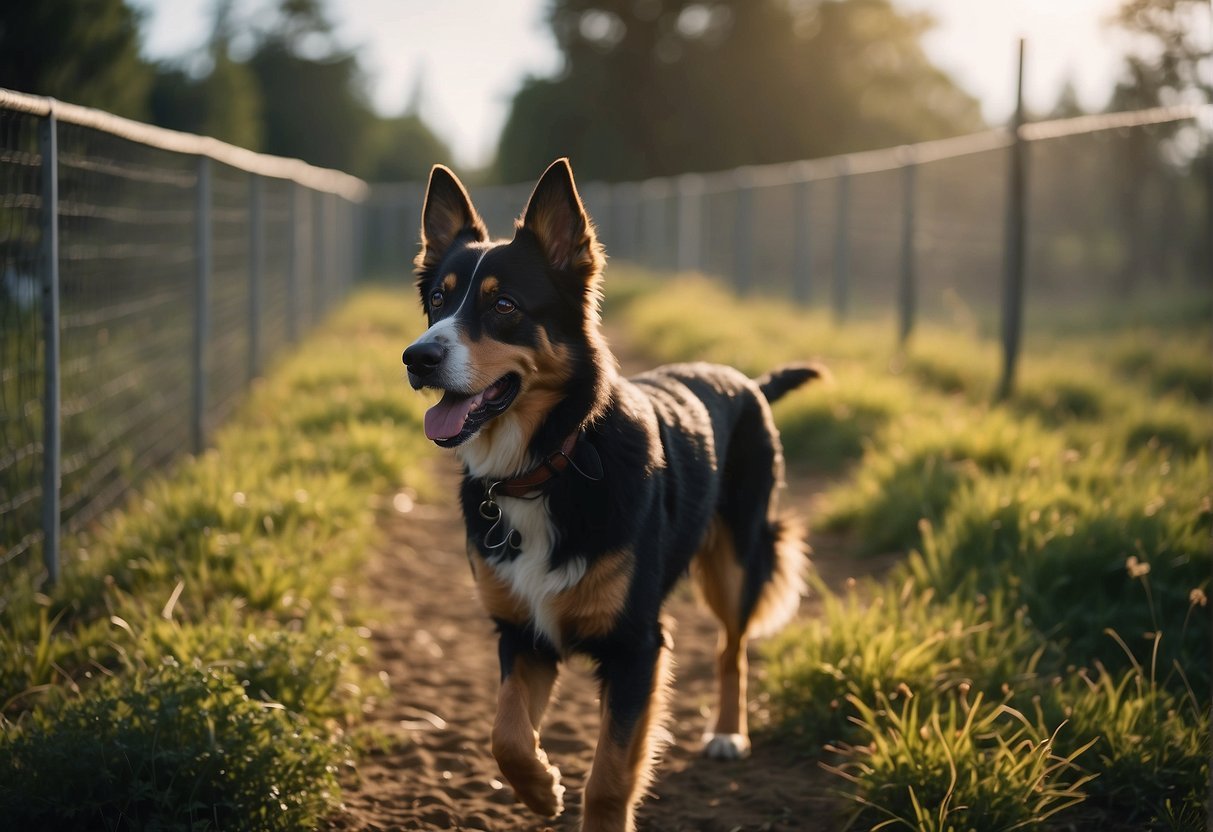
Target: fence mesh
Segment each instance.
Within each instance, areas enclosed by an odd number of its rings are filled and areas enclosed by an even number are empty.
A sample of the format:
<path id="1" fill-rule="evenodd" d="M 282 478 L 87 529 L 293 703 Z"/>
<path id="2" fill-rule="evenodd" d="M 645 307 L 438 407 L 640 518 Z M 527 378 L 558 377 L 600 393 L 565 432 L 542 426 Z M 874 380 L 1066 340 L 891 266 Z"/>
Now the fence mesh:
<path id="1" fill-rule="evenodd" d="M 77 526 L 111 503 L 129 483 L 188 443 L 188 423 L 172 417 L 189 405 L 190 306 L 195 278 L 191 267 L 194 221 L 193 199 L 196 178 L 190 158 L 137 145 L 87 127 L 65 124 L 59 128 L 60 282 L 60 375 L 62 430 L 62 513 L 67 526 Z"/>
<path id="2" fill-rule="evenodd" d="M 79 530 L 127 491 L 141 476 L 203 440 L 228 417 L 269 357 L 314 324 L 343 296 L 351 281 L 355 249 L 339 237 L 352 234 L 360 182 L 289 161 L 258 156 L 205 139 L 159 131 L 98 113 L 0 91 L 0 564 L 34 563 L 45 534 L 43 479 L 55 470 L 61 478 L 56 529 Z M 59 390 L 61 457 L 44 452 L 44 415 L 48 394 Z M 57 295 L 59 361 L 48 369 L 45 358 L 49 338 L 44 315 Z M 52 221 L 58 232 L 58 282 L 53 281 L 43 249 Z M 49 217 L 43 175 L 55 171 L 59 212 Z M 42 157 L 52 124 L 58 151 L 53 159 Z M 51 121 L 57 107 L 68 117 Z"/>
<path id="3" fill-rule="evenodd" d="M 60 525 L 80 529 L 146 473 L 204 437 L 233 412 L 248 384 L 275 352 L 300 336 L 344 296 L 357 263 L 404 272 L 415 254 L 424 185 L 412 183 L 376 187 L 361 207 L 361 182 L 305 166 L 59 104 L 56 158 L 42 158 L 51 103 L 0 90 L 0 563 L 27 560 L 42 539 L 43 477 L 60 472 Z M 692 269 L 719 276 L 741 290 L 834 307 L 840 315 L 885 314 L 902 299 L 906 274 L 915 276 L 914 308 L 923 316 L 947 320 L 995 313 L 1003 286 L 1009 138 L 990 133 L 905 149 L 835 159 L 628 183 L 583 183 L 581 190 L 611 256 L 659 270 Z M 1029 308 L 1056 309 L 1171 287 L 1207 287 L 1210 271 L 1209 180 L 1196 163 L 1205 138 L 1196 122 L 1209 108 L 1186 108 L 1028 125 L 1027 291 Z M 58 190 L 59 362 L 47 373 L 45 313 L 53 284 L 43 250 L 49 237 L 44 174 L 52 163 Z M 493 235 L 508 235 L 531 190 L 529 184 L 478 189 L 475 199 Z M 56 388 L 60 395 L 61 459 L 49 459 L 44 447 L 44 403 Z"/>
<path id="4" fill-rule="evenodd" d="M 42 366 L 42 339 L 40 266 L 42 186 L 38 138 L 39 118 L 26 113 L 0 110 L 0 303 L 0 500 L 0 534 L 6 543 L 0 561 L 7 561 L 27 552 L 38 538 L 43 459 L 42 432 L 44 380 Z"/>
<path id="5" fill-rule="evenodd" d="M 833 307 L 843 316 L 887 315 L 899 302 L 902 277 L 909 268 L 915 277 L 914 307 L 919 317 L 945 321 L 995 318 L 1002 303 L 1011 138 L 994 131 L 952 140 L 840 158 L 625 183 L 582 183 L 581 192 L 611 258 L 662 270 L 696 270 L 722 278 L 740 290 Z M 1027 126 L 1027 305 L 1048 315 L 1161 287 L 1207 287 L 1210 266 L 1207 176 L 1199 164 L 1202 133 L 1197 119 L 1209 117 L 1209 107 L 1184 107 L 1041 123 Z M 403 268 L 415 253 L 424 185 L 376 185 L 367 204 L 368 261 L 378 267 Z M 529 185 L 474 189 L 473 197 L 492 233 L 507 236 L 529 193 Z"/>

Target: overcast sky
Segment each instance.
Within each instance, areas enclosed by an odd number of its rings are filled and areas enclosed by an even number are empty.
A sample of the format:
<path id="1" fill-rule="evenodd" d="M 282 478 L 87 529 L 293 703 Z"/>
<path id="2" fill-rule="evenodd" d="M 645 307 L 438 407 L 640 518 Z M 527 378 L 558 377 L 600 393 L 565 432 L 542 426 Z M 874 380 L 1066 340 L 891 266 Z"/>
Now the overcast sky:
<path id="1" fill-rule="evenodd" d="M 526 74 L 546 75 L 558 67 L 559 55 L 543 19 L 547 0 L 328 0 L 328 7 L 342 42 L 355 48 L 367 73 L 373 103 L 383 114 L 399 114 L 421 77 L 426 121 L 450 144 L 460 165 L 479 166 L 490 160 L 513 93 Z M 1120 0 L 893 0 L 901 8 L 929 11 L 940 23 L 923 44 L 932 59 L 982 102 L 983 112 L 990 122 L 1004 122 L 1012 109 L 1016 39 L 1022 35 L 1028 39 L 1027 103 L 1030 108 L 1044 110 L 1051 106 L 1065 77 L 1074 79 L 1082 103 L 1090 108 L 1103 106 L 1116 81 L 1127 39 L 1105 23 Z M 200 46 L 206 39 L 213 0 L 131 0 L 147 11 L 145 51 L 152 58 L 171 57 Z M 270 0 L 242 0 L 238 9 L 264 8 Z"/>

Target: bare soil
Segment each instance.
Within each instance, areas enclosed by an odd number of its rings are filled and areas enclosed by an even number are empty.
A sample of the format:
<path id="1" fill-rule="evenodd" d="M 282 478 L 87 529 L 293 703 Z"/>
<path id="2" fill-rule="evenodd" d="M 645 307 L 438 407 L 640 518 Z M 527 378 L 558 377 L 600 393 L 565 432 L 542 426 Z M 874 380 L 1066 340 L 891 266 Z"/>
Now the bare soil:
<path id="1" fill-rule="evenodd" d="M 453 498 L 457 482 L 453 461 L 447 459 L 437 475 L 453 496 L 449 503 L 424 506 L 402 496 L 382 516 L 385 544 L 373 557 L 366 577 L 368 591 L 381 613 L 373 627 L 374 669 L 391 685 L 367 720 L 384 742 L 359 761 L 357 773 L 345 782 L 344 809 L 330 821 L 332 830 L 575 830 L 599 726 L 598 690 L 588 666 L 576 660 L 562 665 L 561 680 L 542 732 L 542 741 L 568 788 L 565 814 L 554 820 L 541 819 L 515 800 L 489 752 L 488 740 L 495 707 L 498 676 L 495 635 L 477 600 L 465 553 L 463 525 Z M 760 830 L 833 830 L 842 827 L 835 778 L 821 769 L 815 756 L 771 730 L 762 697 L 751 695 L 750 718 L 755 735 L 753 757 L 743 762 L 721 762 L 700 757 L 701 739 L 715 697 L 713 671 L 718 626 L 685 587 L 675 591 L 665 610 L 675 621 L 675 680 L 667 723 L 672 739 L 658 766 L 656 782 L 638 814 L 638 828 L 657 832 Z M 851 560 L 840 548 L 843 541 L 820 536 L 812 538 L 815 568 L 829 585 L 840 586 L 858 569 L 867 574 L 881 563 Z M 784 495 L 783 504 L 809 517 L 820 481 L 798 477 Z M 764 671 L 759 657 L 751 650 L 751 692 Z M 816 615 L 820 604 L 812 596 L 802 601 L 801 616 Z"/>
<path id="2" fill-rule="evenodd" d="M 433 505 L 413 505 L 410 499 L 398 499 L 382 516 L 385 544 L 374 556 L 367 575 L 368 592 L 383 616 L 373 631 L 376 669 L 390 681 L 391 691 L 368 717 L 372 729 L 385 739 L 383 746 L 360 759 L 356 775 L 345 783 L 344 810 L 330 821 L 333 832 L 386 832 L 393 830 L 544 830 L 571 832 L 578 828 L 582 795 L 600 724 L 598 691 L 589 666 L 576 660 L 562 665 L 560 681 L 543 727 L 541 741 L 566 786 L 564 815 L 551 821 L 537 816 L 515 799 L 488 749 L 499 675 L 495 634 L 476 597 L 465 551 L 463 523 L 455 500 L 458 478 L 454 458 L 446 458 L 434 473 L 452 499 Z M 667 601 L 665 613 L 674 620 L 675 676 L 666 724 L 671 739 L 657 767 L 655 782 L 637 814 L 638 828 L 644 832 L 742 832 L 746 830 L 829 832 L 843 827 L 838 778 L 823 771 L 813 751 L 779 735 L 771 725 L 759 685 L 765 668 L 754 650 L 750 649 L 750 719 L 754 754 L 743 762 L 722 762 L 701 757 L 701 738 L 715 700 L 714 670 L 718 625 L 684 584 Z M 885 571 L 893 557 L 853 560 L 843 538 L 812 533 L 813 567 L 831 589 L 841 588 L 849 578 Z M 791 476 L 780 506 L 812 521 L 818 497 L 834 480 L 802 474 Z M 647 366 L 618 331 L 608 333 L 628 376 Z M 820 602 L 811 595 L 801 602 L 800 616 L 819 615 Z"/>

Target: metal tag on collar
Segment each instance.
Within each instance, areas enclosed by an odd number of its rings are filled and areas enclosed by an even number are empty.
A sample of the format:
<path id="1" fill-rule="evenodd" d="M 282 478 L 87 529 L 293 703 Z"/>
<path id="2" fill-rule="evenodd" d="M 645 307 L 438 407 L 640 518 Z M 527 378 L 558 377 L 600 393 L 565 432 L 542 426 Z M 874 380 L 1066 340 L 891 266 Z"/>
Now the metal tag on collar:
<path id="1" fill-rule="evenodd" d="M 484 519 L 492 521 L 499 520 L 503 514 L 500 507 L 496 502 L 494 492 L 497 487 L 501 485 L 501 481 L 497 481 L 488 486 L 486 490 L 486 496 L 479 507 L 479 513 Z"/>
<path id="2" fill-rule="evenodd" d="M 486 490 L 486 497 L 479 507 L 479 513 L 485 519 L 491 521 L 492 525 L 484 537 L 484 544 L 488 549 L 493 550 L 504 548 L 507 553 L 512 550 L 520 550 L 522 545 L 522 536 L 516 529 L 508 529 L 499 542 L 494 543 L 489 541 L 495 531 L 504 525 L 504 519 L 502 510 L 495 500 L 495 491 L 502 483 L 498 481 L 491 484 Z"/>

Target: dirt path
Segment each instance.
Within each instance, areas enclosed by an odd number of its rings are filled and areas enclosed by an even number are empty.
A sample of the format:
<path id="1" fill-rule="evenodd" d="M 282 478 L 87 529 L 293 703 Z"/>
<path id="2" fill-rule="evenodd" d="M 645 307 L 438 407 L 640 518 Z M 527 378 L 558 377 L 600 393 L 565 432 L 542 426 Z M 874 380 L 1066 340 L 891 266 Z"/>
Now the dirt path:
<path id="1" fill-rule="evenodd" d="M 542 733 L 543 743 L 567 786 L 565 815 L 546 822 L 515 801 L 511 789 L 503 780 L 488 749 L 498 678 L 495 635 L 476 598 L 464 550 L 463 525 L 454 501 L 419 506 L 404 497 L 382 516 L 387 545 L 374 556 L 366 581 L 384 615 L 372 629 L 378 667 L 390 679 L 391 692 L 368 718 L 386 740 L 385 746 L 360 760 L 357 781 L 346 783 L 345 811 L 333 819 L 333 830 L 366 832 L 392 830 L 575 830 L 599 724 L 597 691 L 588 667 L 576 661 L 563 665 L 560 683 Z M 713 668 L 718 626 L 683 586 L 665 607 L 675 620 L 675 681 L 668 724 L 673 740 L 659 764 L 657 781 L 638 813 L 638 828 L 655 832 L 733 832 L 737 830 L 831 830 L 839 828 L 834 778 L 819 769 L 816 760 L 768 730 L 763 700 L 752 696 L 750 719 L 755 732 L 753 757 L 737 764 L 702 759 L 699 742 L 714 698 Z M 842 555 L 838 541 L 814 536 L 814 566 L 829 585 L 841 587 L 854 568 L 871 569 Z M 783 496 L 783 504 L 810 518 L 823 481 L 798 477 Z M 436 474 L 445 492 L 455 495 L 457 478 L 453 459 L 444 459 Z M 764 669 L 751 650 L 751 691 Z M 810 597 L 802 603 L 801 616 L 816 615 L 818 602 Z"/>
<path id="2" fill-rule="evenodd" d="M 560 686 L 543 731 L 543 742 L 568 787 L 566 815 L 549 823 L 515 802 L 488 749 L 498 678 L 495 636 L 476 599 L 464 551 L 462 523 L 453 504 L 384 512 L 387 545 L 375 555 L 367 577 L 383 613 L 372 629 L 378 667 L 390 678 L 391 692 L 368 719 L 388 742 L 359 763 L 359 781 L 346 784 L 346 811 L 334 819 L 334 830 L 574 830 L 599 724 L 597 691 L 587 666 L 577 662 L 563 666 Z M 766 722 L 762 700 L 751 702 L 751 721 L 757 728 L 752 759 L 736 764 L 701 759 L 698 746 L 714 696 L 712 672 L 717 626 L 698 606 L 687 589 L 680 589 L 666 607 L 675 620 L 676 675 L 669 727 L 674 739 L 660 763 L 658 780 L 639 813 L 639 829 L 665 832 L 755 830 L 832 830 L 838 828 L 830 780 L 810 757 L 762 728 Z M 823 548 L 814 555 L 815 568 L 831 584 L 842 585 L 852 563 Z M 439 474 L 454 494 L 456 474 L 448 468 Z M 809 597 L 802 605 L 801 615 L 814 615 L 817 602 Z M 803 510 L 808 496 L 801 491 L 787 501 Z M 751 678 L 756 680 L 764 670 L 752 654 Z M 410 499 L 396 501 L 407 509 Z"/>

